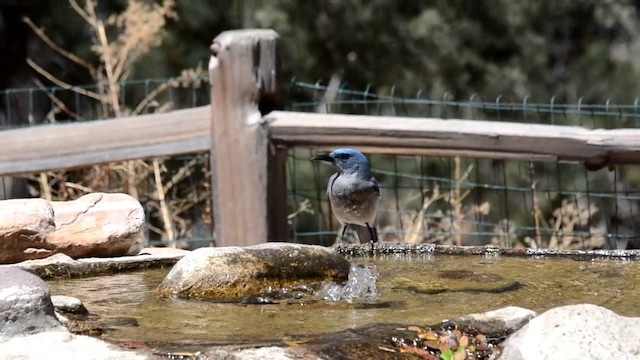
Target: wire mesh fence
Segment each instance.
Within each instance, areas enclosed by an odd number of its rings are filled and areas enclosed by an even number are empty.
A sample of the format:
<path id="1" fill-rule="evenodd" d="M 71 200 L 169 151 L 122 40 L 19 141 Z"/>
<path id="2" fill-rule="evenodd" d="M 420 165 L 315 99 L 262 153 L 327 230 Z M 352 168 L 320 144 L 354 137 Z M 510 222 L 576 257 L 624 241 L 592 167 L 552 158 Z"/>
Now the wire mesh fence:
<path id="1" fill-rule="evenodd" d="M 477 159 L 453 157 L 417 157 L 375 155 L 370 157 L 374 175 L 381 184 L 382 194 L 378 220 L 382 238 L 387 241 L 468 245 L 496 244 L 505 247 L 537 247 L 571 249 L 614 248 L 638 248 L 640 244 L 636 235 L 640 229 L 637 221 L 639 192 L 636 184 L 640 176 L 638 166 L 627 165 L 590 172 L 581 163 Z M 580 100 L 574 104 L 560 103 L 553 97 L 543 103 L 527 98 L 514 102 L 503 96 L 487 101 L 477 94 L 464 99 L 457 99 L 447 92 L 437 99 L 429 98 L 419 91 L 412 97 L 401 97 L 395 87 L 386 88 L 385 93 L 370 86 L 362 90 L 354 90 L 345 85 L 293 81 L 291 88 L 291 110 L 334 113 L 468 119 L 580 126 L 590 128 L 633 128 L 639 125 L 640 109 L 638 99 L 632 104 L 615 104 L 610 99 L 601 104 L 586 104 Z M 308 161 L 313 152 L 307 149 L 290 150 L 289 171 L 290 202 L 293 210 L 291 220 L 294 242 L 330 244 L 335 241 L 340 225 L 332 216 L 325 194 L 326 181 L 334 170 Z"/>
<path id="2" fill-rule="evenodd" d="M 638 214 L 640 170 L 633 164 L 590 172 L 581 163 L 478 159 L 451 157 L 397 156 L 374 155 L 370 157 L 374 174 L 383 188 L 378 220 L 381 237 L 383 241 L 471 245 L 493 244 L 511 248 L 528 246 L 571 249 L 610 248 L 640 248 Z M 148 218 L 145 238 L 152 244 L 166 244 L 192 248 L 210 244 L 211 238 L 211 197 L 208 154 L 136 161 L 42 174 L 26 174 L 31 196 L 48 196 L 61 200 L 73 199 L 89 191 L 110 191 L 135 192 L 145 208 Z M 344 84 L 307 83 L 293 80 L 288 89 L 288 110 L 314 112 L 487 120 L 581 126 L 589 128 L 634 128 L 640 124 L 640 101 L 621 105 L 607 99 L 602 104 L 562 103 L 553 97 L 542 102 L 527 98 L 515 102 L 502 95 L 489 101 L 476 94 L 461 99 L 447 93 L 435 99 L 420 91 L 410 96 L 402 96 L 396 87 L 353 89 Z M 340 225 L 332 215 L 325 194 L 326 182 L 334 169 L 308 160 L 316 150 L 293 147 L 289 152 L 287 168 L 292 242 L 330 245 L 335 241 Z M 81 95 L 77 89 L 92 91 L 97 87 L 80 87 L 72 89 L 52 88 L 17 89 L 0 91 L 0 129 L 102 119 L 110 113 L 101 100 Z M 121 83 L 119 97 L 127 114 L 142 114 L 209 104 L 209 86 L 199 79 L 154 79 Z"/>
<path id="3" fill-rule="evenodd" d="M 66 171 L 51 171 L 35 174 L 24 174 L 18 179 L 11 179 L 12 187 L 0 186 L 0 198 L 31 196 L 49 198 L 53 200 L 72 200 L 90 192 L 124 192 L 135 196 L 142 204 L 147 217 L 146 227 L 142 239 L 143 244 L 194 247 L 209 245 L 212 237 L 210 174 L 208 153 L 189 156 L 180 156 L 157 159 L 141 159 L 124 162 L 104 164 Z M 71 122 L 100 120 L 114 116 L 112 99 L 104 96 L 105 92 L 99 85 L 86 86 L 10 89 L 0 91 L 0 130 L 31 126 L 64 124 Z M 208 105 L 210 101 L 210 88 L 205 77 L 186 77 L 123 82 L 119 85 L 118 104 L 121 114 L 128 116 Z"/>

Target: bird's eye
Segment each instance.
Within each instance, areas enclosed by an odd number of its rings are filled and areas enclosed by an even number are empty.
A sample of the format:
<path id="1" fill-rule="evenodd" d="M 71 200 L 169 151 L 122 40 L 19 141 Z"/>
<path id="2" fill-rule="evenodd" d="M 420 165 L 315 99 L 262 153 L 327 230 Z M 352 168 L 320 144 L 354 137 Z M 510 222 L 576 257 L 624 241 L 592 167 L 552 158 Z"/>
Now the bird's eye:
<path id="1" fill-rule="evenodd" d="M 348 159 L 349 157 L 349 155 L 344 153 L 341 154 L 340 153 L 338 157 L 342 160 Z"/>

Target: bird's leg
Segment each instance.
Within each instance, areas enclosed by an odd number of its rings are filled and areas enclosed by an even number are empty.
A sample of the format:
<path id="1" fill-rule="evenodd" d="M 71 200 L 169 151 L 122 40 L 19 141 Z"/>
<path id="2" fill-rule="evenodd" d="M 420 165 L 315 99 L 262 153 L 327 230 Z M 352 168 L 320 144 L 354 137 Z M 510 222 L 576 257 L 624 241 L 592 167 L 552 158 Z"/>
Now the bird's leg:
<path id="1" fill-rule="evenodd" d="M 374 250 L 374 245 L 377 241 L 378 242 L 377 234 L 374 230 L 369 224 L 370 223 L 365 223 L 366 226 L 371 236 L 370 244 L 371 248 L 370 251 L 372 256 L 373 256 Z"/>
<path id="2" fill-rule="evenodd" d="M 339 237 L 336 237 L 336 241 L 335 246 L 342 245 L 344 245 L 344 234 L 347 230 L 347 226 L 350 226 L 346 224 L 341 224 L 342 226 L 342 232 L 341 232 Z"/>
<path id="3" fill-rule="evenodd" d="M 346 230 L 348 226 L 347 224 L 343 224 L 343 228 L 340 236 L 341 241 L 344 245 L 344 237 Z"/>

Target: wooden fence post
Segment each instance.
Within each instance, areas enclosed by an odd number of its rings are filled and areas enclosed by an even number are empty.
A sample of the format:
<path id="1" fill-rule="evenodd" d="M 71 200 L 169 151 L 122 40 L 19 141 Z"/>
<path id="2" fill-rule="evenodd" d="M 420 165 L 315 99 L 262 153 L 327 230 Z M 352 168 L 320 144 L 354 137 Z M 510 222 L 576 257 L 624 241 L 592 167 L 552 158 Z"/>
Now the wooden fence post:
<path id="1" fill-rule="evenodd" d="M 217 246 L 250 245 L 276 240 L 284 241 L 288 238 L 287 214 L 286 175 L 285 170 L 286 150 L 270 148 L 267 125 L 262 121 L 262 115 L 272 110 L 280 98 L 278 34 L 271 30 L 237 30 L 224 32 L 215 38 L 211 47 L 212 55 L 209 66 L 211 89 L 212 146 L 210 154 L 211 162 L 214 221 L 214 240 Z"/>

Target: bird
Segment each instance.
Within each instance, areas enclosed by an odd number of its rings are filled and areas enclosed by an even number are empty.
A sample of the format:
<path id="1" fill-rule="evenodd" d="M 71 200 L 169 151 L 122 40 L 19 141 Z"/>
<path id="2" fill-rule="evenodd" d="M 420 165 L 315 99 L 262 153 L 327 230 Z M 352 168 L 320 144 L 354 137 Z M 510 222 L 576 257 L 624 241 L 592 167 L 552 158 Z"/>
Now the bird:
<path id="1" fill-rule="evenodd" d="M 376 217 L 380 192 L 378 182 L 372 177 L 368 159 L 360 152 L 350 148 L 339 148 L 331 152 L 318 155 L 311 158 L 311 160 L 326 162 L 336 167 L 337 172 L 330 177 L 327 186 L 327 196 L 331 205 L 333 213 L 343 227 L 340 239 L 343 240 L 347 227 L 355 229 L 358 234 L 361 244 L 370 243 L 373 250 L 373 244 L 379 240 L 376 228 Z"/>

